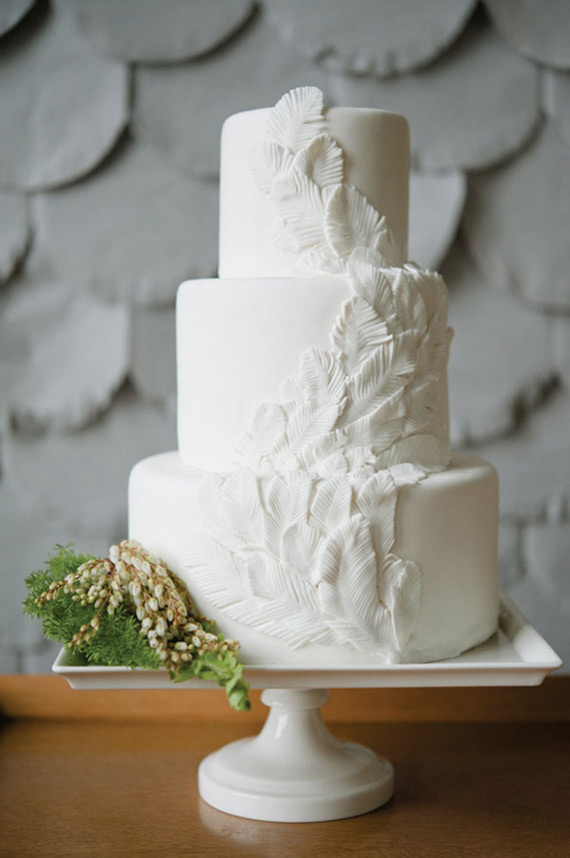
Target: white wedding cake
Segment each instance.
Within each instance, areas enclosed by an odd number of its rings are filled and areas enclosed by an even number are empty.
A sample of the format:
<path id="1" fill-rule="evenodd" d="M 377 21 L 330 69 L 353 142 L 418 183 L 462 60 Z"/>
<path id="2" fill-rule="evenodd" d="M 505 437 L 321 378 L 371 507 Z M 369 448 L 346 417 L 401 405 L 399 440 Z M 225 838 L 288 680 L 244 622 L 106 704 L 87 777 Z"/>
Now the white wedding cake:
<path id="1" fill-rule="evenodd" d="M 216 621 L 221 632 L 240 641 L 245 664 L 326 665 L 426 661 L 452 657 L 486 639 L 496 630 L 498 614 L 497 548 L 498 484 L 494 467 L 473 455 L 450 455 L 446 368 L 452 331 L 447 325 L 447 293 L 441 277 L 407 262 L 409 142 L 406 119 L 386 111 L 325 107 L 321 91 L 307 86 L 286 94 L 274 108 L 239 113 L 227 119 L 222 133 L 219 278 L 182 283 L 177 300 L 178 421 L 179 451 L 154 456 L 135 465 L 129 486 L 130 536 L 161 557 L 186 584 L 200 611 Z"/>

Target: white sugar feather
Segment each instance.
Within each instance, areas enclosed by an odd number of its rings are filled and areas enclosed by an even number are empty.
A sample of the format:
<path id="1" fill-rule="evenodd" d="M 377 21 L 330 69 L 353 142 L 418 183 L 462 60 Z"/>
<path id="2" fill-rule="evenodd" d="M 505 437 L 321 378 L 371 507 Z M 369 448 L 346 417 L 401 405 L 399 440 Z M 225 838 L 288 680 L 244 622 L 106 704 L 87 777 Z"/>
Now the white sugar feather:
<path id="1" fill-rule="evenodd" d="M 340 475 L 326 479 L 322 479 L 317 483 L 315 496 L 311 506 L 309 522 L 312 526 L 316 528 L 324 535 L 334 530 L 350 517 L 353 498 L 353 491 L 350 482 Z"/>
<path id="2" fill-rule="evenodd" d="M 317 87 L 300 87 L 285 94 L 277 103 L 271 112 L 267 121 L 266 130 L 267 137 L 274 142 L 294 152 L 307 145 L 314 138 L 326 130 L 323 93 Z"/>
<path id="3" fill-rule="evenodd" d="M 293 156 L 288 150 L 275 143 L 260 143 L 253 147 L 249 154 L 249 163 L 256 185 L 263 194 L 270 195 L 276 183 L 284 179 L 287 175 L 293 162 Z"/>
<path id="4" fill-rule="evenodd" d="M 389 340 L 391 336 L 384 321 L 380 318 L 370 303 L 364 299 L 355 295 L 345 301 L 332 330 L 331 338 L 334 345 L 342 354 L 346 370 L 351 373 L 355 372 L 376 347 Z"/>
<path id="5" fill-rule="evenodd" d="M 318 569 L 319 593 L 323 606 L 327 612 L 362 626 L 369 634 L 373 631 L 375 615 L 379 607 L 376 585 L 376 558 L 368 524 L 362 516 L 355 515 L 334 531 L 323 550 L 322 559 Z"/>
<path id="6" fill-rule="evenodd" d="M 344 171 L 344 165 L 343 152 L 336 142 L 328 135 L 319 135 L 311 140 L 308 145 L 296 154 L 293 163 L 293 167 L 304 174 L 322 188 L 333 187 L 342 183 Z"/>
<path id="7" fill-rule="evenodd" d="M 306 402 L 299 405 L 292 414 L 288 426 L 288 436 L 291 449 L 295 452 L 302 449 L 310 440 L 327 433 L 332 429 L 338 418 L 339 412 L 339 406 L 335 403 L 322 405 Z"/>
<path id="8" fill-rule="evenodd" d="M 318 557 L 324 541 L 322 534 L 315 528 L 304 522 L 300 521 L 292 524 L 285 530 L 282 537 L 281 550 L 282 560 L 295 569 L 296 573 L 307 580 L 310 580 L 311 572 L 318 561 Z"/>
<path id="9" fill-rule="evenodd" d="M 221 487 L 221 497 L 226 518 L 231 525 L 238 540 L 243 544 L 262 546 L 264 537 L 263 519 L 264 515 L 259 492 L 258 480 L 254 473 L 247 467 L 242 467 L 231 472 Z"/>
<path id="10" fill-rule="evenodd" d="M 315 402 L 320 405 L 325 405 L 335 403 L 339 405 L 343 402 L 346 392 L 346 376 L 338 355 L 330 351 L 311 347 L 304 352 L 301 359 L 300 375 L 305 393 L 305 400 Z"/>
<path id="11" fill-rule="evenodd" d="M 376 247 L 385 225 L 377 212 L 356 188 L 342 184 L 335 187 L 328 199 L 325 212 L 325 233 L 330 247 L 337 256 L 342 257 L 349 255 L 352 251 L 359 247 Z"/>

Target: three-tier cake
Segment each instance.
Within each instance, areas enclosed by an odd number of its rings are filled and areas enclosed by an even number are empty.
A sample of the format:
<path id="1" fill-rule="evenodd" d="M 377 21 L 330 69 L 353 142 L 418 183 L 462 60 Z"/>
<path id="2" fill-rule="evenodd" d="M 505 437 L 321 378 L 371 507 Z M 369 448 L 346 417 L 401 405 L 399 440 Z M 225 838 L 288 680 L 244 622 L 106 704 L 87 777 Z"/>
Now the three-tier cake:
<path id="1" fill-rule="evenodd" d="M 154 456 L 135 465 L 129 487 L 129 534 L 162 558 L 187 585 L 200 611 L 214 619 L 225 636 L 240 640 L 245 664 L 325 665 L 425 661 L 451 657 L 485 640 L 496 630 L 498 613 L 497 552 L 498 484 L 494 467 L 474 455 L 450 455 L 446 369 L 451 332 L 447 325 L 447 291 L 440 276 L 407 262 L 409 135 L 405 118 L 385 111 L 324 107 L 322 92 L 309 86 L 287 93 L 275 107 L 230 116 L 223 128 L 220 186 L 219 279 L 188 281 L 179 288 L 177 303 L 178 419 L 179 451 Z"/>

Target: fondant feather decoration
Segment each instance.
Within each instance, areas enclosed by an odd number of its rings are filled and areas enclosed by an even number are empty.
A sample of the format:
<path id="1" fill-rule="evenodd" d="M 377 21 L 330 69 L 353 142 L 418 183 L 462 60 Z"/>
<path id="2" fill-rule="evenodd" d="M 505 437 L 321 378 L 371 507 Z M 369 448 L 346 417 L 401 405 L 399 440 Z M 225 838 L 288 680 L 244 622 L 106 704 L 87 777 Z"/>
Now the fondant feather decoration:
<path id="1" fill-rule="evenodd" d="M 242 465 L 230 474 L 217 474 L 205 481 L 203 496 L 206 535 L 203 562 L 192 564 L 192 574 L 206 596 L 229 617 L 298 648 L 310 642 L 349 646 L 368 652 L 374 660 L 402 661 L 418 618 L 421 599 L 421 571 L 415 562 L 395 555 L 396 514 L 400 487 L 419 483 L 429 472 L 446 468 L 449 458 L 445 369 L 452 332 L 447 326 L 446 289 L 440 276 L 406 263 L 385 219 L 357 189 L 344 183 L 343 152 L 328 132 L 323 97 L 319 90 L 308 86 L 286 94 L 270 113 L 265 140 L 251 151 L 252 174 L 260 192 L 271 200 L 278 224 L 275 240 L 294 251 L 314 274 L 339 274 L 349 279 L 353 294 L 342 306 L 330 335 L 330 349 L 310 348 L 301 355 L 298 374 L 283 381 L 280 401 L 260 404 L 237 448 Z"/>

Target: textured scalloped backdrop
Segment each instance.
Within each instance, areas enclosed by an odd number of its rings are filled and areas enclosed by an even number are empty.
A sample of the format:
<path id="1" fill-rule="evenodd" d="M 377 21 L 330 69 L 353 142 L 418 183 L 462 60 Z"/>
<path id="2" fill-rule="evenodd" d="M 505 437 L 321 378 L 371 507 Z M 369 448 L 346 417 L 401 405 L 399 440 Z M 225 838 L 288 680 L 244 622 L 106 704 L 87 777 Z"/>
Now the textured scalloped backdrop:
<path id="1" fill-rule="evenodd" d="M 0 672 L 48 670 L 55 650 L 20 612 L 25 574 L 40 565 L 57 541 L 98 553 L 126 532 L 128 470 L 141 457 L 175 447 L 174 296 L 180 280 L 216 274 L 218 144 L 221 122 L 231 112 L 273 104 L 290 87 L 311 83 L 325 89 L 329 103 L 388 108 L 404 113 L 411 123 L 414 168 L 411 187 L 411 257 L 444 273 L 450 292 L 450 320 L 456 330 L 449 371 L 454 446 L 474 448 L 497 466 L 501 477 L 501 578 L 504 586 L 570 664 L 570 229 L 570 4 L 565 0 L 424 0 L 313 0 L 207 0 L 11 0 L 0 9 Z"/>

